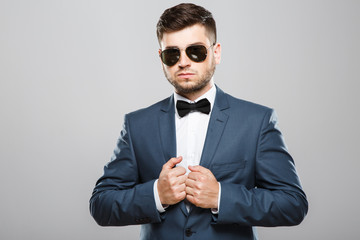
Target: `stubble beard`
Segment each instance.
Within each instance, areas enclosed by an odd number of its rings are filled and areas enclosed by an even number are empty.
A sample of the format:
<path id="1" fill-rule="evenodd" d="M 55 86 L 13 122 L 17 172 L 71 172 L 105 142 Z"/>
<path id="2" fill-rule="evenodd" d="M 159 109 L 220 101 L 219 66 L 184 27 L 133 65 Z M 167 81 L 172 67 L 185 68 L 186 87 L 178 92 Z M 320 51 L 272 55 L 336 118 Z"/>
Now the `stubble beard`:
<path id="1" fill-rule="evenodd" d="M 165 76 L 169 82 L 169 83 L 173 85 L 177 93 L 181 95 L 184 94 L 192 94 L 198 92 L 202 90 L 208 85 L 212 78 L 216 68 L 216 64 L 213 62 L 208 70 L 203 75 L 199 77 L 200 78 L 193 83 L 196 83 L 191 85 L 183 84 L 183 85 L 174 79 L 163 69 Z"/>

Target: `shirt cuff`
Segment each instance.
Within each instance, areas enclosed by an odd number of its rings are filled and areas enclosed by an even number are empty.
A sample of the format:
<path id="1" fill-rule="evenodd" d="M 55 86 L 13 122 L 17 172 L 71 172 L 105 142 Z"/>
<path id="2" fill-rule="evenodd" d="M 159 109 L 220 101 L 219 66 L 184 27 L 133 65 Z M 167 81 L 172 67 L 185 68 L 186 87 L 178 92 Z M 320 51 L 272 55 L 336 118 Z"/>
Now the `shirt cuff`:
<path id="1" fill-rule="evenodd" d="M 158 178 L 154 183 L 153 187 L 154 197 L 157 209 L 160 213 L 166 212 L 165 211 L 165 209 L 169 206 L 162 205 L 159 197 L 157 186 Z"/>
<path id="2" fill-rule="evenodd" d="M 221 186 L 220 182 L 218 182 L 219 186 L 218 202 L 218 207 L 216 208 L 211 208 L 212 215 L 213 214 L 217 214 L 219 213 L 220 205 L 221 191 Z"/>

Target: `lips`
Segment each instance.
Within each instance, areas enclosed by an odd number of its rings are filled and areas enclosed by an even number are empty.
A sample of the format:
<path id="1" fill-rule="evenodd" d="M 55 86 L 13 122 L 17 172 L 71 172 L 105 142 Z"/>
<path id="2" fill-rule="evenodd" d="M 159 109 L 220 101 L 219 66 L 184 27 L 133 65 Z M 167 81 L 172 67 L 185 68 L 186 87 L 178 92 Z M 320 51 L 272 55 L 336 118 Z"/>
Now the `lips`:
<path id="1" fill-rule="evenodd" d="M 194 73 L 184 72 L 181 73 L 180 74 L 179 72 L 178 77 L 183 78 L 189 78 L 195 75 Z"/>

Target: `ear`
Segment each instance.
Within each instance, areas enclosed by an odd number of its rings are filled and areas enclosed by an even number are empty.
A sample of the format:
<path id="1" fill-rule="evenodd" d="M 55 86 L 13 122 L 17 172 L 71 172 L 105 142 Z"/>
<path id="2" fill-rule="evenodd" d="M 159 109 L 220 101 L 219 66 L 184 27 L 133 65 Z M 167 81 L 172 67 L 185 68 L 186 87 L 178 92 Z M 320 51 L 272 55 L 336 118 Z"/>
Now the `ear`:
<path id="1" fill-rule="evenodd" d="M 159 49 L 158 52 L 159 56 L 159 60 L 160 60 L 162 67 L 163 65 L 163 63 L 161 59 L 161 49 Z"/>
<path id="2" fill-rule="evenodd" d="M 220 43 L 216 43 L 213 48 L 214 50 L 214 56 L 215 62 L 216 64 L 220 64 L 221 60 L 221 45 Z"/>

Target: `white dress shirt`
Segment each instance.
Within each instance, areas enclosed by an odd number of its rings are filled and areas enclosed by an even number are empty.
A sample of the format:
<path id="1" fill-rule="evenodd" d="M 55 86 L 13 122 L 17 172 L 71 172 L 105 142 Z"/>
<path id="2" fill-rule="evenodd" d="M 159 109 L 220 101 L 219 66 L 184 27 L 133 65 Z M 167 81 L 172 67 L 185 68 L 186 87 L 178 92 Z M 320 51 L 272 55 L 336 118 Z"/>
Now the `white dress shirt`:
<path id="1" fill-rule="evenodd" d="M 183 159 L 177 166 L 182 166 L 187 170 L 186 175 L 191 171 L 188 168 L 189 165 L 194 166 L 199 165 L 206 136 L 209 121 L 213 105 L 214 105 L 216 93 L 216 87 L 212 84 L 212 88 L 203 95 L 194 101 L 191 101 L 181 96 L 174 92 L 174 105 L 179 100 L 185 101 L 191 103 L 197 102 L 205 98 L 207 98 L 210 103 L 211 108 L 209 114 L 205 114 L 197 111 L 193 111 L 183 117 L 180 117 L 177 112 L 175 107 L 175 111 L 176 143 L 177 157 L 182 155 Z M 164 212 L 165 210 L 160 201 L 157 189 L 157 179 L 154 184 L 154 195 L 157 208 L 159 212 Z M 219 208 L 221 188 L 219 183 L 219 190 L 218 209 L 212 209 L 213 214 L 217 214 Z"/>

